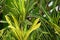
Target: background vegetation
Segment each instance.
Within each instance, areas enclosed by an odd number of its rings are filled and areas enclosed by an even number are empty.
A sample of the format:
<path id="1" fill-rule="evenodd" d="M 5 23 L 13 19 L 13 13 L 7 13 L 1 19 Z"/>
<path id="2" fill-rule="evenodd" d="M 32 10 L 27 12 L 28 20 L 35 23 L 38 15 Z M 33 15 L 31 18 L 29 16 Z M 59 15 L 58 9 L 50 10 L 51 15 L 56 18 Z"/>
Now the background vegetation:
<path id="1" fill-rule="evenodd" d="M 60 40 L 60 1 L 58 0 L 0 0 L 0 30 L 1 28 L 0 33 L 0 40 Z"/>

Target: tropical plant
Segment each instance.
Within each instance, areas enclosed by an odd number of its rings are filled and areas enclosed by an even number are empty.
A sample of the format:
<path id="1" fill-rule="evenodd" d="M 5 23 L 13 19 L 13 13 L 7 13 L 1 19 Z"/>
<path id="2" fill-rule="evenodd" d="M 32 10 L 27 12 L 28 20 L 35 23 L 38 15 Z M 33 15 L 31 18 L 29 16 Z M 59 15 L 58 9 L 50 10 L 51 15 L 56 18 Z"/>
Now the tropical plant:
<path id="1" fill-rule="evenodd" d="M 57 10 L 56 9 L 57 5 L 58 7 L 57 9 L 60 9 L 59 8 L 59 5 L 60 1 L 58 0 L 5 0 L 5 5 L 3 6 L 6 6 L 2 9 L 4 10 L 3 13 L 6 13 L 5 17 L 8 24 L 8 26 L 1 30 L 0 31 L 1 31 L 0 34 L 0 39 L 3 40 L 60 40 L 60 14 L 59 10 Z"/>
<path id="2" fill-rule="evenodd" d="M 27 19 L 25 19 L 26 18 L 26 15 L 27 13 L 26 14 L 25 5 L 24 4 L 25 1 L 24 0 L 18 0 L 18 5 L 16 0 L 13 0 L 12 2 L 10 2 L 12 6 L 12 7 L 10 8 L 11 11 L 9 11 L 9 14 L 6 15 L 5 18 L 6 18 L 6 20 L 8 23 L 10 25 L 8 26 L 10 29 L 15 35 L 16 36 L 17 40 L 27 40 L 32 31 L 36 30 L 38 28 L 40 27 L 41 23 L 40 22 L 38 24 L 39 18 L 34 21 L 34 22 L 29 29 L 27 29 L 27 25 L 31 24 Z M 5 37 L 3 36 L 3 40 L 7 40 L 7 39 L 5 39 Z M 9 7 L 8 5 L 5 5 Z M 15 10 L 15 9 L 17 9 Z M 16 11 L 14 12 L 14 11 Z M 11 19 L 12 18 L 12 19 Z"/>

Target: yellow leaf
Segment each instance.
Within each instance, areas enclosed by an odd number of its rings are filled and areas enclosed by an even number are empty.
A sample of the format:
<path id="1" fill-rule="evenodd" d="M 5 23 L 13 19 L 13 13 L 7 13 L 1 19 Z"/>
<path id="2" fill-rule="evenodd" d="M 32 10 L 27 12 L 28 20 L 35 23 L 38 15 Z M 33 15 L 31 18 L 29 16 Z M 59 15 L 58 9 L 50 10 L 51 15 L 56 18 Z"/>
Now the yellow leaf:
<path id="1" fill-rule="evenodd" d="M 39 18 L 34 21 L 33 25 L 31 27 L 26 33 L 24 40 L 27 40 L 27 38 L 28 38 L 32 31 L 36 30 L 37 28 L 39 28 L 41 24 L 41 22 L 40 23 L 37 22 L 39 21 Z M 38 23 L 38 24 L 37 24 Z"/>

